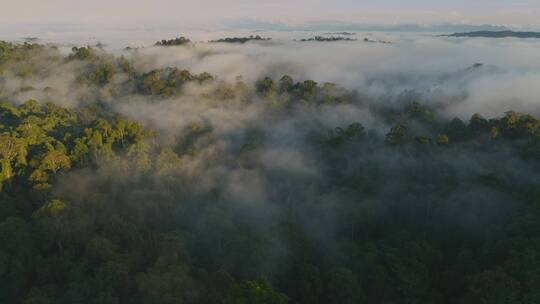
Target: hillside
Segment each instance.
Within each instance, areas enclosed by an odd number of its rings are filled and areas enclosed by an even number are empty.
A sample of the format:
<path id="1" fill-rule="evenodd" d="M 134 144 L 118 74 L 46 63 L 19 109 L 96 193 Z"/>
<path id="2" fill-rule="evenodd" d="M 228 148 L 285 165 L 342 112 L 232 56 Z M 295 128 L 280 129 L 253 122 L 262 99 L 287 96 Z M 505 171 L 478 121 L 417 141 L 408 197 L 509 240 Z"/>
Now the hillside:
<path id="1" fill-rule="evenodd" d="M 118 55 L 89 47 L 74 47 L 67 56 L 52 45 L 0 43 L 0 48 L 0 297 L 0 303 L 172 304 L 177 303 L 277 304 L 294 303 L 493 303 L 502 297 L 518 303 L 538 303 L 540 235 L 540 120 L 531 114 L 508 111 L 492 118 L 469 112 L 467 120 L 451 117 L 444 107 L 424 100 L 411 93 L 401 96 L 397 104 L 382 102 L 334 83 L 288 77 L 225 81 L 207 73 L 194 73 L 174 66 L 157 68 L 140 62 L 151 62 L 157 52 L 179 51 L 155 46 L 148 57 L 133 49 Z M 481 63 L 459 73 L 474 73 L 482 69 Z"/>
<path id="2" fill-rule="evenodd" d="M 475 32 L 470 32 L 456 33 L 448 35 L 441 35 L 447 37 L 474 37 L 495 38 L 511 38 L 509 37 L 518 38 L 540 38 L 540 32 L 526 32 L 504 31 L 473 31 Z"/>

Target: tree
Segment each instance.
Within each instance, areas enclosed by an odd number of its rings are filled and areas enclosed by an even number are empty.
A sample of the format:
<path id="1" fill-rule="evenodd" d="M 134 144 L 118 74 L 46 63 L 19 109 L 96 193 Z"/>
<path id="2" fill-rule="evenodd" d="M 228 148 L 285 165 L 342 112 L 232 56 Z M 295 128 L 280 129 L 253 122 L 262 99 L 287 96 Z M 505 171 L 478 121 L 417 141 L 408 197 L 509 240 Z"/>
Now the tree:
<path id="1" fill-rule="evenodd" d="M 350 138 L 360 138 L 364 136 L 365 136 L 365 128 L 359 123 L 351 123 L 353 124 L 349 125 L 345 131 L 345 134 Z"/>
<path id="2" fill-rule="evenodd" d="M 37 102 L 36 100 L 30 99 L 23 103 L 19 108 L 22 114 L 26 115 L 35 114 L 40 114 L 41 112 L 41 107 Z"/>
<path id="3" fill-rule="evenodd" d="M 8 135 L 0 135 L 0 163 L 2 167 L 2 170 L 0 174 L 0 183 L 6 180 L 10 180 L 14 176 L 13 169 L 13 163 L 16 159 L 16 165 L 26 165 L 27 144 L 22 140 Z"/>
<path id="4" fill-rule="evenodd" d="M 292 78 L 288 75 L 285 75 L 280 79 L 279 84 L 279 93 L 282 94 L 287 93 L 291 91 L 294 85 L 294 82 Z"/>
<path id="5" fill-rule="evenodd" d="M 260 80 L 256 83 L 256 87 L 257 91 L 258 92 L 264 96 L 268 96 L 269 95 L 273 92 L 275 91 L 275 86 L 274 82 L 271 78 L 267 77 L 261 80 Z"/>
<path id="6" fill-rule="evenodd" d="M 308 303 L 315 304 L 324 302 L 321 297 L 323 293 L 323 278 L 320 270 L 316 265 L 305 263 L 301 263 L 292 266 L 286 274 L 285 279 L 279 283 L 283 284 L 282 288 L 286 291 L 292 302 L 297 303 Z"/>
<path id="7" fill-rule="evenodd" d="M 84 60 L 88 59 L 94 55 L 94 51 L 91 47 L 87 46 L 89 47 L 74 47 L 72 48 L 72 52 L 67 59 L 72 60 Z"/>
<path id="8" fill-rule="evenodd" d="M 445 134 L 446 134 L 454 141 L 462 141 L 468 139 L 468 130 L 467 126 L 462 120 L 458 118 L 454 118 L 446 127 L 445 130 Z"/>
<path id="9" fill-rule="evenodd" d="M 103 138 L 100 132 L 96 130 L 95 129 L 92 133 L 91 131 L 91 136 L 89 139 L 89 146 L 92 153 L 93 153 L 94 159 L 96 162 L 98 159 L 99 153 L 101 149 L 103 146 Z"/>
<path id="10" fill-rule="evenodd" d="M 104 63 L 97 66 L 95 67 L 93 71 L 91 71 L 87 76 L 86 74 L 86 79 L 92 83 L 97 84 L 95 85 L 103 86 L 111 82 L 116 73 L 116 67 L 111 63 Z"/>
<path id="11" fill-rule="evenodd" d="M 36 116 L 32 115 L 27 117 L 17 126 L 16 130 L 19 134 L 21 138 L 24 138 L 25 142 L 29 145 L 35 145 L 44 144 L 53 140 L 42 127 L 41 124 L 44 122 Z"/>
<path id="12" fill-rule="evenodd" d="M 60 252 L 64 250 L 63 242 L 62 240 L 67 232 L 68 227 L 66 221 L 66 217 L 68 208 L 68 204 L 61 200 L 53 199 L 44 204 L 43 206 L 34 212 L 33 217 L 46 229 L 51 233 L 52 240 L 57 247 Z"/>
<path id="13" fill-rule="evenodd" d="M 513 111 L 509 111 L 505 113 L 505 117 L 503 119 L 503 125 L 505 129 L 512 129 L 516 128 L 520 120 L 520 115 L 517 113 Z"/>
<path id="14" fill-rule="evenodd" d="M 469 127 L 472 131 L 477 133 L 487 131 L 489 128 L 489 122 L 479 114 L 475 113 L 471 118 L 469 122 Z"/>
<path id="15" fill-rule="evenodd" d="M 522 292 L 520 283 L 510 276 L 503 272 L 490 270 L 478 274 L 472 277 L 469 284 L 469 292 L 466 303 L 491 304 L 519 304 L 523 303 L 519 299 L 519 294 Z"/>
<path id="16" fill-rule="evenodd" d="M 45 170 L 51 171 L 55 174 L 62 169 L 69 169 L 71 166 L 71 160 L 63 151 L 53 150 L 46 154 L 46 155 L 43 159 L 40 167 Z"/>
<path id="17" fill-rule="evenodd" d="M 0 284 L 0 302 L 5 303 L 18 303 L 17 299 L 24 295 L 27 287 L 32 280 L 32 268 L 34 267 L 39 256 L 36 251 L 36 248 L 30 224 L 21 218 L 17 217 L 10 217 L 0 222 L 0 260 L 0 280 L 3 284 Z"/>
<path id="18" fill-rule="evenodd" d="M 166 148 L 161 151 L 157 158 L 156 164 L 158 172 L 166 173 L 178 168 L 181 164 L 181 160 L 179 156 L 170 148 Z"/>
<path id="19" fill-rule="evenodd" d="M 126 122 L 122 119 L 118 119 L 115 124 L 115 137 L 119 139 L 120 139 L 121 147 L 124 147 L 125 145 L 124 141 L 126 134 Z"/>
<path id="20" fill-rule="evenodd" d="M 348 269 L 341 268 L 337 269 L 333 269 L 330 273 L 327 282 L 327 291 L 328 303 L 335 303 L 350 304 L 363 303 L 365 300 L 365 296 L 360 282 L 353 272 Z"/>
<path id="21" fill-rule="evenodd" d="M 35 184 L 34 188 L 43 190 L 44 189 L 50 188 L 52 186 L 48 183 L 49 179 L 49 175 L 44 171 L 38 168 L 39 169 L 35 169 L 29 177 L 28 180 L 33 183 Z"/>
<path id="22" fill-rule="evenodd" d="M 21 117 L 21 113 L 19 109 L 14 106 L 10 103 L 6 102 L 2 102 L 1 104 L 0 102 L 0 121 L 4 124 L 8 126 L 13 126 L 17 124 Z"/>
<path id="23" fill-rule="evenodd" d="M 432 143 L 432 139 L 428 137 L 422 136 L 417 136 L 413 139 L 415 139 L 416 143 L 423 145 L 431 144 Z"/>
<path id="24" fill-rule="evenodd" d="M 190 277 L 183 266 L 172 259 L 165 257 L 159 257 L 153 267 L 148 271 L 139 275 L 136 280 L 138 288 L 149 302 L 148 303 L 174 304 L 191 303 L 198 303 L 197 300 L 200 296 L 196 287 L 195 283 Z"/>
<path id="25" fill-rule="evenodd" d="M 490 131 L 490 135 L 491 139 L 495 140 L 496 139 L 499 137 L 499 133 L 500 133 L 498 128 L 496 127 L 492 127 Z"/>
<path id="26" fill-rule="evenodd" d="M 59 302 L 56 296 L 56 291 L 54 286 L 46 286 L 44 287 L 36 288 L 32 288 L 28 294 L 25 298 L 22 304 L 54 304 Z"/>
<path id="27" fill-rule="evenodd" d="M 390 132 L 386 135 L 386 142 L 393 145 L 397 145 L 405 143 L 408 138 L 408 130 L 404 125 L 397 123 L 399 124 L 397 124 L 391 128 Z"/>
<path id="28" fill-rule="evenodd" d="M 208 81 L 214 80 L 214 76 L 206 72 L 203 72 L 203 73 L 197 75 L 195 78 L 199 83 L 204 83 Z"/>
<path id="29" fill-rule="evenodd" d="M 187 38 L 182 36 L 183 37 L 180 37 L 168 40 L 162 40 L 155 43 L 155 46 L 181 46 L 189 44 L 191 42 L 190 39 Z"/>
<path id="30" fill-rule="evenodd" d="M 318 88 L 318 83 L 312 80 L 306 80 L 300 85 L 302 93 L 302 98 L 309 100 L 314 97 L 317 92 Z"/>
<path id="31" fill-rule="evenodd" d="M 165 84 L 161 77 L 162 72 L 158 70 L 154 70 L 156 71 L 152 71 L 144 76 L 143 81 L 144 89 L 148 94 L 155 95 L 159 95 L 164 88 L 165 88 Z"/>
<path id="32" fill-rule="evenodd" d="M 228 304 L 284 304 L 288 303 L 288 299 L 286 295 L 274 290 L 266 280 L 259 279 L 261 280 L 246 281 L 232 288 L 228 296 L 223 303 Z"/>
<path id="33" fill-rule="evenodd" d="M 75 163 L 77 163 L 81 165 L 85 165 L 87 161 L 89 152 L 90 151 L 88 146 L 84 143 L 83 139 L 79 138 L 75 139 L 75 144 L 71 152 L 70 157 L 71 161 Z"/>
<path id="34" fill-rule="evenodd" d="M 432 122 L 434 119 L 434 115 L 432 111 L 426 106 L 418 102 L 412 102 L 412 103 L 408 105 L 405 109 L 405 113 L 409 116 L 409 118 L 417 120 L 421 122 Z"/>
<path id="35" fill-rule="evenodd" d="M 437 137 L 437 144 L 441 146 L 444 146 L 449 144 L 449 138 L 446 134 L 442 134 Z"/>

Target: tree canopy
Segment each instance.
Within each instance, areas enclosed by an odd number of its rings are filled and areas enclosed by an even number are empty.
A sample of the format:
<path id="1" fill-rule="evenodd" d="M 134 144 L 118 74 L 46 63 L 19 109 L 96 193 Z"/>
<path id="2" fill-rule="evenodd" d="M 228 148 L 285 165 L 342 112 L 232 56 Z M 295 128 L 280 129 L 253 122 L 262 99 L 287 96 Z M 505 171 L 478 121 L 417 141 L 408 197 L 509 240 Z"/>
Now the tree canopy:
<path id="1" fill-rule="evenodd" d="M 366 96 L 336 84 L 288 76 L 228 81 L 207 73 L 194 73 L 178 67 L 160 68 L 139 63 L 136 57 L 117 56 L 92 47 L 75 47 L 68 56 L 51 46 L 0 42 L 0 303 L 108 303 L 115 304 L 200 303 L 404 303 L 539 303 L 540 295 L 540 120 L 531 114 L 509 111 L 493 118 L 470 112 L 469 117 L 449 117 L 441 106 L 413 95 L 403 103 L 370 103 Z M 59 67 L 74 73 L 67 88 L 51 87 L 12 88 L 2 80 L 13 76 L 22 87 L 53 77 Z M 22 100 L 30 92 L 41 98 Z"/>

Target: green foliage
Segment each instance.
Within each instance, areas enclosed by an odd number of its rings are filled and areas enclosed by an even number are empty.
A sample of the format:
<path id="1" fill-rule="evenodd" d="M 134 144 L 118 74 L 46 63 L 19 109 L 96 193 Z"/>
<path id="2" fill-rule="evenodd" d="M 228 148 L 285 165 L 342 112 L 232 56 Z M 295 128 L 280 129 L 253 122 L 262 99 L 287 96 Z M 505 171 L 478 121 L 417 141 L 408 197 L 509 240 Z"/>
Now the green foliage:
<path id="1" fill-rule="evenodd" d="M 287 296 L 272 289 L 268 282 L 265 280 L 256 280 L 254 281 L 247 281 L 232 288 L 224 303 L 229 304 L 284 304 L 288 303 Z"/>
<path id="2" fill-rule="evenodd" d="M 433 112 L 426 106 L 417 102 L 413 102 L 406 107 L 405 110 L 406 115 L 411 119 L 426 123 L 433 122 L 435 118 Z"/>
<path id="3" fill-rule="evenodd" d="M 157 158 L 156 163 L 156 167 L 157 171 L 162 173 L 173 172 L 174 170 L 179 168 L 181 164 L 181 158 L 170 148 L 164 148 L 160 153 Z"/>
<path id="4" fill-rule="evenodd" d="M 315 41 L 318 42 L 327 42 L 346 41 L 357 41 L 357 39 L 345 37 L 337 36 L 324 37 L 322 36 L 314 36 L 316 37 L 302 39 L 298 41 L 305 42 Z"/>
<path id="5" fill-rule="evenodd" d="M 66 208 L 66 204 L 63 202 L 59 200 L 52 200 L 36 211 L 36 216 L 39 217 L 43 217 L 56 218 L 60 217 Z"/>
<path id="6" fill-rule="evenodd" d="M 191 82 L 196 82 L 201 83 L 212 80 L 213 78 L 210 74 L 204 73 L 197 75 L 192 75 L 188 70 L 180 70 L 176 68 L 163 69 L 153 70 L 138 77 L 138 88 L 142 93 L 162 97 L 169 97 L 177 95 L 180 93 L 184 85 Z"/>
<path id="7" fill-rule="evenodd" d="M 405 143 L 408 139 L 409 135 L 408 133 L 408 129 L 404 126 L 400 124 L 396 124 L 396 125 L 392 127 L 390 131 L 386 136 L 386 142 L 393 145 L 399 145 Z"/>
<path id="8" fill-rule="evenodd" d="M 271 78 L 267 77 L 257 82 L 256 85 L 257 92 L 258 92 L 264 96 L 264 95 L 268 96 L 271 92 L 275 91 L 275 86 L 274 82 Z"/>
<path id="9" fill-rule="evenodd" d="M 0 75 L 2 75 L 6 70 L 20 77 L 26 78 L 32 75 L 37 69 L 34 63 L 33 59 L 45 51 L 46 47 L 35 43 L 29 43 L 17 44 L 8 42 L 0 41 Z"/>
<path id="10" fill-rule="evenodd" d="M 14 167 L 24 166 L 26 164 L 27 146 L 25 142 L 21 139 L 7 135 L 0 135 L 0 163 L 2 167 L 2 170 L 0 174 L 0 183 L 4 181 L 9 180 L 15 176 Z"/>
<path id="11" fill-rule="evenodd" d="M 106 63 L 100 65 L 96 67 L 85 76 L 86 80 L 92 83 L 103 86 L 111 82 L 113 78 L 116 73 L 116 67 L 111 63 Z"/>
<path id="12" fill-rule="evenodd" d="M 70 108 L 51 101 L 55 98 L 23 101 L 8 97 L 0 105 L 0 303 L 112 303 L 147 304 L 170 303 L 442 303 L 540 303 L 540 120 L 525 113 L 509 112 L 489 120 L 475 113 L 468 121 L 448 118 L 429 102 L 422 103 L 414 93 L 406 94 L 404 106 L 367 104 L 361 93 L 348 91 L 337 84 L 304 79 L 296 81 L 286 75 L 279 79 L 263 78 L 254 83 L 222 81 L 207 73 L 197 74 L 176 68 L 147 70 L 132 57 L 118 58 L 90 47 L 76 48 L 66 58 L 50 47 L 0 42 L 0 73 L 8 73 L 23 83 L 29 78 L 37 80 L 46 73 L 35 62 L 40 58 L 53 66 L 66 65 L 76 70 L 73 92 L 85 102 Z M 210 121 L 189 112 L 177 116 L 178 129 L 151 130 L 145 124 L 118 115 L 115 110 L 130 105 L 131 97 L 168 110 L 171 105 L 183 108 L 187 91 L 195 102 L 187 104 L 201 107 L 220 119 Z M 371 113 L 369 122 L 352 112 L 337 118 L 353 106 Z M 257 118 L 237 119 L 244 108 L 250 113 L 255 105 Z M 54 96 L 54 87 L 43 92 Z M 20 90 L 35 90 L 24 85 Z"/>
<path id="13" fill-rule="evenodd" d="M 292 90 L 294 83 L 294 82 L 291 76 L 285 75 L 279 81 L 279 93 L 282 94 L 290 92 Z"/>
<path id="14" fill-rule="evenodd" d="M 165 304 L 188 303 L 195 303 L 199 296 L 197 292 L 195 284 L 184 268 L 176 264 L 170 264 L 165 257 L 160 257 L 149 271 L 138 276 L 137 281 L 138 286 L 146 300 L 145 303 L 161 303 Z"/>
<path id="15" fill-rule="evenodd" d="M 469 128 L 474 132 L 484 132 L 489 129 L 489 122 L 479 114 L 475 113 L 471 118 L 469 122 Z"/>
<path id="16" fill-rule="evenodd" d="M 5 104 L 4 109 L 9 109 L 9 113 L 15 113 L 10 119 L 6 119 L 7 127 L 12 130 L 11 134 L 5 133 L 0 135 L 0 182 L 5 190 L 12 180 L 21 178 L 30 182 L 37 189 L 48 189 L 59 173 L 68 171 L 72 166 L 80 167 L 111 160 L 115 158 L 117 152 L 122 154 L 137 150 L 138 157 L 146 159 L 141 166 L 145 167 L 152 166 L 154 161 L 146 156 L 152 145 L 145 142 L 153 136 L 138 124 L 133 122 L 118 121 L 114 127 L 106 120 L 101 118 L 84 122 L 79 120 L 79 113 L 50 103 L 43 106 L 34 101 L 28 101 L 17 107 Z"/>
<path id="17" fill-rule="evenodd" d="M 95 55 L 94 51 L 95 52 L 92 48 L 88 46 L 89 47 L 73 47 L 72 49 L 72 53 L 68 56 L 68 60 L 86 60 L 91 58 Z"/>
<path id="18" fill-rule="evenodd" d="M 53 150 L 46 154 L 42 161 L 41 169 L 52 171 L 53 174 L 56 174 L 59 170 L 64 169 L 69 169 L 71 166 L 71 162 L 69 157 L 64 153 L 60 151 Z"/>
<path id="19" fill-rule="evenodd" d="M 258 35 L 255 36 L 251 35 L 248 37 L 244 37 L 222 38 L 217 40 L 213 40 L 209 42 L 216 43 L 238 43 L 242 44 L 247 42 L 250 41 L 268 41 L 272 39 L 270 38 L 264 38 Z"/>
<path id="20" fill-rule="evenodd" d="M 448 145 L 449 143 L 449 139 L 447 135 L 446 134 L 442 134 L 437 137 L 437 144 L 441 146 Z"/>
<path id="21" fill-rule="evenodd" d="M 466 125 L 462 120 L 458 118 L 454 118 L 446 127 L 445 130 L 445 134 L 447 134 L 450 139 L 454 141 L 462 141 L 467 139 L 469 133 L 468 129 Z"/>
<path id="22" fill-rule="evenodd" d="M 470 295 L 470 303 L 495 304 L 513 304 L 522 303 L 519 299 L 519 295 L 521 287 L 518 281 L 517 281 L 503 272 L 493 271 L 485 271 L 485 272 L 478 274 L 471 278 Z"/>
<path id="23" fill-rule="evenodd" d="M 191 43 L 191 42 L 188 38 L 184 37 L 180 37 L 178 38 L 167 40 L 162 40 L 155 43 L 155 46 L 181 46 L 186 45 Z"/>
<path id="24" fill-rule="evenodd" d="M 365 128 L 359 123 L 353 123 L 345 129 L 341 128 L 342 127 L 337 127 L 333 130 L 329 130 L 326 138 L 325 143 L 327 146 L 337 148 L 342 147 L 349 143 L 360 142 L 365 138 L 366 134 Z"/>

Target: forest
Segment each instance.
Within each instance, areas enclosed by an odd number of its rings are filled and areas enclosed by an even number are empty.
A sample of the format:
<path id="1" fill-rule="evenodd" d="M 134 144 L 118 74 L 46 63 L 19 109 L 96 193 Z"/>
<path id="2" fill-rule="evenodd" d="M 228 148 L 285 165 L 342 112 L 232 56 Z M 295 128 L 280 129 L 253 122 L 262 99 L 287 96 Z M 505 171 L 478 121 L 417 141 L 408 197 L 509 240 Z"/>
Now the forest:
<path id="1" fill-rule="evenodd" d="M 231 37 L 233 38 L 228 37 L 210 41 L 210 42 L 215 43 L 238 43 L 242 44 L 251 41 L 268 41 L 272 39 L 270 38 L 264 38 L 259 35 L 254 36 L 250 35 L 249 37 Z"/>
<path id="2" fill-rule="evenodd" d="M 318 36 L 317 36 L 310 38 L 301 39 L 298 41 L 303 42 L 309 42 L 313 41 L 320 42 L 327 42 L 346 41 L 357 41 L 357 39 L 350 38 L 346 37 L 338 36 L 332 36 L 334 35 L 328 37 Z"/>
<path id="3" fill-rule="evenodd" d="M 448 116 L 445 103 L 429 102 L 408 90 L 391 102 L 381 102 L 335 83 L 293 78 L 287 75 L 230 81 L 213 74 L 174 67 L 153 67 L 137 49 L 114 53 L 82 45 L 66 51 L 54 45 L 0 42 L 0 303 L 47 304 L 57 303 L 136 304 L 218 303 L 235 304 L 400 303 L 527 304 L 540 303 L 540 120 L 530 113 L 507 111 L 493 118 L 470 112 L 467 119 Z M 187 37 L 157 43 L 157 47 L 189 44 Z M 462 72 L 486 68 L 479 64 Z"/>

